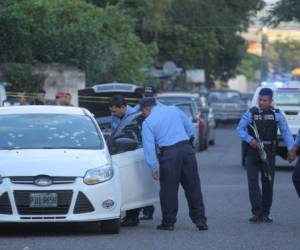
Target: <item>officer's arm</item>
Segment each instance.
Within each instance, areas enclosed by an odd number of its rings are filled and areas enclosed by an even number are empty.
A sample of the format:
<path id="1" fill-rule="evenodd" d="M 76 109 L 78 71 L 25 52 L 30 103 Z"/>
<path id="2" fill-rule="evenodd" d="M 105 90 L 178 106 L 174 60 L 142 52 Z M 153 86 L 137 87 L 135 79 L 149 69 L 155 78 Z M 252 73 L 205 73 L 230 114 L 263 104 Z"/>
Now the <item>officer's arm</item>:
<path id="1" fill-rule="evenodd" d="M 298 146 L 299 148 L 300 144 L 300 131 L 299 131 L 297 136 L 296 136 L 294 144 Z"/>
<path id="2" fill-rule="evenodd" d="M 292 149 L 294 144 L 294 140 L 289 128 L 286 120 L 284 116 L 281 112 L 277 112 L 279 113 L 276 113 L 276 118 L 278 126 L 278 127 L 280 130 L 282 136 L 287 146 L 288 150 L 290 150 Z"/>
<path id="3" fill-rule="evenodd" d="M 115 131 L 118 126 L 118 122 L 116 117 L 115 116 L 111 116 L 111 125 L 112 131 Z"/>
<path id="4" fill-rule="evenodd" d="M 140 110 L 140 104 L 138 104 L 133 107 L 133 108 L 135 111 L 136 112 Z"/>
<path id="5" fill-rule="evenodd" d="M 156 155 L 155 140 L 153 133 L 149 125 L 146 121 L 143 122 L 142 131 L 142 137 L 144 153 L 145 159 L 148 166 L 152 171 L 156 171 L 158 168 L 158 163 Z"/>
<path id="6" fill-rule="evenodd" d="M 184 112 L 178 108 L 179 113 L 182 121 L 183 121 L 183 123 L 185 130 L 189 137 L 190 138 L 194 138 L 195 133 L 195 129 L 193 124 L 192 122 Z"/>
<path id="7" fill-rule="evenodd" d="M 247 130 L 248 126 L 251 122 L 251 116 L 252 116 L 251 112 L 247 111 L 249 112 L 244 113 L 244 114 L 239 122 L 238 127 L 237 125 L 236 131 L 241 140 L 246 141 L 248 143 L 249 143 L 254 139 L 253 137 L 249 135 Z"/>

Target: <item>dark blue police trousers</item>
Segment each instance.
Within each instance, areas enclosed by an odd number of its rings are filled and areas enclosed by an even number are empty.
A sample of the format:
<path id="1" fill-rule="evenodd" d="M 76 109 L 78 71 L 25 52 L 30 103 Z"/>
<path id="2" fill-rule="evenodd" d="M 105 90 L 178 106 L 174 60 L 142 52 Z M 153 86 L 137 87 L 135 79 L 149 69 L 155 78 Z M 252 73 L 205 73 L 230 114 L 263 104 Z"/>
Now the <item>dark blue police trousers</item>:
<path id="1" fill-rule="evenodd" d="M 269 181 L 268 178 L 264 177 L 262 173 L 262 169 L 261 165 L 262 163 L 257 149 L 254 149 L 249 146 L 247 150 L 247 153 L 245 161 L 247 170 L 248 186 L 250 202 L 251 202 L 253 216 L 254 215 L 260 216 L 263 215 L 269 216 L 271 206 L 273 198 L 273 191 L 275 163 L 275 149 L 273 146 L 267 147 L 265 145 L 265 151 L 266 149 L 267 156 L 271 170 L 272 181 Z M 261 173 L 261 183 L 262 189 L 260 189 L 259 182 L 259 173 Z"/>
<path id="2" fill-rule="evenodd" d="M 293 173 L 292 179 L 297 193 L 300 199 L 300 157 L 299 157 L 295 166 Z"/>
<path id="3" fill-rule="evenodd" d="M 179 143 L 169 147 L 162 148 L 159 156 L 160 170 L 160 199 L 162 214 L 162 223 L 168 224 L 172 224 L 176 223 L 176 218 L 178 210 L 178 192 L 179 184 L 181 184 L 184 189 L 189 208 L 189 215 L 194 224 L 198 224 L 202 222 L 206 222 L 205 211 L 199 177 L 197 163 L 194 151 L 190 143 L 188 141 L 183 143 Z"/>

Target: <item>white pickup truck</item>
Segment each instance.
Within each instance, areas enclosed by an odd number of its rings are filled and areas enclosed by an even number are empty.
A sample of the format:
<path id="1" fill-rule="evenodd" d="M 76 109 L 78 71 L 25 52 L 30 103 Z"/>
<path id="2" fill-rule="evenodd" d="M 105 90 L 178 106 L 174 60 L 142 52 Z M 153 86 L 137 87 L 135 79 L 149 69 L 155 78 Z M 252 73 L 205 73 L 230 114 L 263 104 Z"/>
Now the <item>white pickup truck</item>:
<path id="1" fill-rule="evenodd" d="M 291 132 L 294 137 L 295 138 L 298 133 L 300 129 L 300 82 L 298 83 L 294 83 L 293 85 L 289 85 L 285 87 L 278 87 L 274 88 L 273 86 L 265 86 L 272 88 L 274 92 L 273 97 L 273 106 L 281 111 L 285 117 Z M 278 129 L 277 142 L 277 147 L 276 154 L 280 156 L 284 159 L 287 159 L 287 148 L 285 143 Z M 258 101 L 259 93 L 262 87 L 258 87 L 253 97 L 251 106 L 258 106 Z M 242 165 L 245 165 L 245 145 L 242 145 Z"/>

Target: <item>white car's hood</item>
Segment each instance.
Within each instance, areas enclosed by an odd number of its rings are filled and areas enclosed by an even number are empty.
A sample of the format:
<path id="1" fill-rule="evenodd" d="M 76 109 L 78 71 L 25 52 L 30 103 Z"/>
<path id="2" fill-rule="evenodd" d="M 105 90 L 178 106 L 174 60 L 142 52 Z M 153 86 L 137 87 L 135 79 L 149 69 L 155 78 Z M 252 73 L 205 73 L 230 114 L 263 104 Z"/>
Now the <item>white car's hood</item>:
<path id="1" fill-rule="evenodd" d="M 111 162 L 110 157 L 106 150 L 80 150 L 43 149 L 39 150 L 0 150 L 0 157 L 1 161 L 0 166 L 0 173 L 3 177 L 16 176 L 34 176 L 38 175 L 61 176 L 78 176 L 76 177 L 84 176 L 87 170 L 101 166 Z"/>

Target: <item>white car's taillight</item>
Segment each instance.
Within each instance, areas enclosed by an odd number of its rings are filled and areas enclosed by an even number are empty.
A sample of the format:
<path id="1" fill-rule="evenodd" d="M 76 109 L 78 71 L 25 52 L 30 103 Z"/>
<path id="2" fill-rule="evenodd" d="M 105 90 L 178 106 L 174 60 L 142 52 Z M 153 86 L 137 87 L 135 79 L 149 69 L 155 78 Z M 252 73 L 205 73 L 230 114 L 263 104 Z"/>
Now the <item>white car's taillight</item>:
<path id="1" fill-rule="evenodd" d="M 84 180 L 83 180 L 85 184 L 90 185 L 94 185 L 96 184 L 105 182 L 109 180 L 113 177 L 113 167 L 110 165 L 107 165 L 93 169 L 88 170 L 85 175 Z"/>

